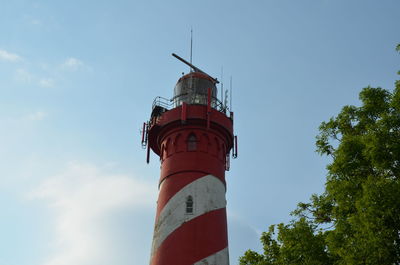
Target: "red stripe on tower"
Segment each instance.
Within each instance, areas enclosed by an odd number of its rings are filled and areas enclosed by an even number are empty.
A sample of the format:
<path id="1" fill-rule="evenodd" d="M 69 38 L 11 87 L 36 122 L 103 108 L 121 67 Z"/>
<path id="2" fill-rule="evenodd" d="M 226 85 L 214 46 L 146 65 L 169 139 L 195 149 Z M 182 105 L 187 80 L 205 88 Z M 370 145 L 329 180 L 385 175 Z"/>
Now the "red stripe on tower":
<path id="1" fill-rule="evenodd" d="M 228 265 L 229 261 L 225 194 L 226 190 L 225 173 L 226 159 L 233 145 L 233 115 L 227 116 L 228 110 L 217 98 L 216 80 L 198 69 L 191 65 L 194 71 L 180 78 L 175 88 L 172 108 L 158 97 L 155 101 L 150 120 L 148 124 L 148 133 L 147 137 L 150 148 L 160 157 L 161 165 L 161 175 L 159 183 L 159 194 L 151 254 L 150 265 L 197 265 L 201 264 Z"/>

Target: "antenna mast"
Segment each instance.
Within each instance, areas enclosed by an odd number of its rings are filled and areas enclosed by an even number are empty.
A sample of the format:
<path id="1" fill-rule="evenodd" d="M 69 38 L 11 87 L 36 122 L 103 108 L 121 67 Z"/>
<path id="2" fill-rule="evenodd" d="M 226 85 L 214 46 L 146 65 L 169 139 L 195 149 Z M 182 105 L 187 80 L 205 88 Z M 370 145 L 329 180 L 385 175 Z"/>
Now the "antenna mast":
<path id="1" fill-rule="evenodd" d="M 230 111 L 232 111 L 232 76 L 230 76 Z"/>
<path id="2" fill-rule="evenodd" d="M 190 48 L 190 64 L 192 64 L 192 52 L 193 48 L 192 50 L 193 46 L 193 31 L 191 27 L 191 33 Z"/>
<path id="3" fill-rule="evenodd" d="M 223 103 L 224 102 L 223 99 L 223 92 L 224 94 L 223 89 L 224 91 L 223 84 L 223 65 L 221 68 L 221 99 L 222 109 L 224 108 Z"/>

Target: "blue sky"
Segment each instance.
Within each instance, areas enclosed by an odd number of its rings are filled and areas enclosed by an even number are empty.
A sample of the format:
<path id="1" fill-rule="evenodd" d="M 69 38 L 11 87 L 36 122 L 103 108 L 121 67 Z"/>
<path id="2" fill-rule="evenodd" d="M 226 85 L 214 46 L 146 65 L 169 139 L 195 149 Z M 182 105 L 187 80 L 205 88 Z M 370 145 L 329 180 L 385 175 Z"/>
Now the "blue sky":
<path id="1" fill-rule="evenodd" d="M 145 164 L 145 153 L 140 146 L 140 126 L 150 115 L 152 100 L 157 96 L 171 97 L 176 81 L 187 67 L 170 56 L 172 52 L 189 58 L 190 28 L 194 29 L 193 63 L 218 79 L 223 66 L 225 87 L 229 85 L 229 77 L 233 75 L 233 109 L 235 113 L 235 130 L 239 138 L 239 159 L 232 161 L 231 170 L 227 173 L 229 230 L 231 265 L 247 248 L 260 249 L 259 236 L 269 225 L 290 220 L 290 213 L 299 201 L 306 201 L 312 193 L 320 193 L 323 189 L 328 159 L 316 155 L 314 143 L 320 123 L 338 113 L 344 104 L 358 104 L 358 91 L 369 85 L 392 89 L 399 69 L 399 56 L 394 49 L 399 42 L 400 2 L 396 0 L 362 0 L 202 1 L 16 1 L 2 1 L 0 15 L 0 193 L 0 265 L 74 265 L 147 264 L 149 259 L 156 203 L 159 166 L 157 158 L 153 154 L 150 166 Z"/>

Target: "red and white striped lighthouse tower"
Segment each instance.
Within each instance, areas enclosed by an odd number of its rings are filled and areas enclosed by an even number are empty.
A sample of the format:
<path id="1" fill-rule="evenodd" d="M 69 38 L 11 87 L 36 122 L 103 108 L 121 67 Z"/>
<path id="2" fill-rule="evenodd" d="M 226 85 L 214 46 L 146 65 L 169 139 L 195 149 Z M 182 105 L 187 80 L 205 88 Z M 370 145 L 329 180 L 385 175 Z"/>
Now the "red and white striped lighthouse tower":
<path id="1" fill-rule="evenodd" d="M 217 98 L 217 90 L 216 85 L 218 81 L 178 56 L 173 54 L 177 58 L 190 66 L 192 70 L 178 80 L 174 90 L 174 97 L 170 100 L 157 97 L 153 103 L 150 121 L 144 124 L 142 141 L 147 147 L 147 160 L 149 162 L 150 148 L 160 157 L 161 165 L 161 174 L 159 182 L 159 193 L 150 262 L 151 265 L 190 265 L 194 264 L 229 265 L 226 205 L 226 190 L 225 171 L 229 169 L 229 157 L 231 149 L 235 146 L 236 138 L 233 134 L 233 114 L 223 102 Z M 236 157 L 237 151 L 233 151 L 233 156 Z"/>

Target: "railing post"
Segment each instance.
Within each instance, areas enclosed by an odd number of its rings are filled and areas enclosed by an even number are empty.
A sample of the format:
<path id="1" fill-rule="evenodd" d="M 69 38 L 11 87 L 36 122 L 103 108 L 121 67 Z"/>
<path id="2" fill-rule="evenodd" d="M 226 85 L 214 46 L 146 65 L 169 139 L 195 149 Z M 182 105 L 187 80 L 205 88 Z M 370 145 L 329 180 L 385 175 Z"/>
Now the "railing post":
<path id="1" fill-rule="evenodd" d="M 210 123 L 211 107 L 211 87 L 208 88 L 207 107 L 207 129 L 211 128 L 210 127 Z"/>

